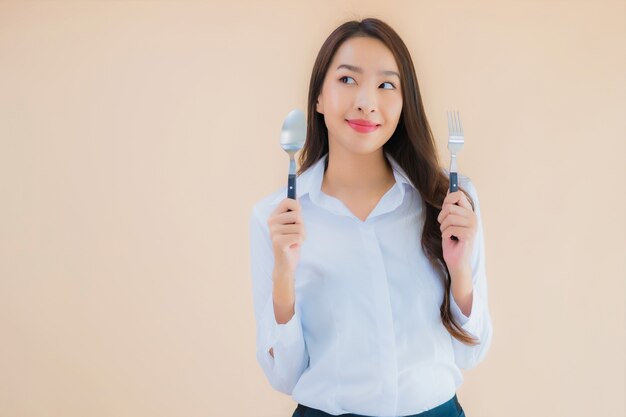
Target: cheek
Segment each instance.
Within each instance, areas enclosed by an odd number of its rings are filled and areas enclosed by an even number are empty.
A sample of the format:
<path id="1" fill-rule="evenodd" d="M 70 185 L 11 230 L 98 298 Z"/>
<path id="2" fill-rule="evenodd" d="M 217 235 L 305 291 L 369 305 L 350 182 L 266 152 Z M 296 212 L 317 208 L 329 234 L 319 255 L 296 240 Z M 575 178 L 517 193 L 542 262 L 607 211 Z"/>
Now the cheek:
<path id="1" fill-rule="evenodd" d="M 399 119 L 401 115 L 403 104 L 402 100 L 400 99 L 396 99 L 391 103 L 390 108 L 391 114 L 393 114 L 396 119 Z"/>
<path id="2" fill-rule="evenodd" d="M 386 123 L 389 128 L 393 127 L 392 132 L 396 128 L 402 113 L 402 101 L 398 100 L 389 100 L 385 107 L 386 111 L 385 112 L 385 117 Z"/>
<path id="3" fill-rule="evenodd" d="M 380 103 L 381 109 L 384 109 L 386 113 L 388 118 L 398 118 L 400 117 L 403 105 L 403 102 L 400 95 L 390 95 L 385 97 L 381 99 Z"/>
<path id="4" fill-rule="evenodd" d="M 327 92 L 326 100 L 326 104 L 330 109 L 335 110 L 340 110 L 345 107 L 346 103 L 349 99 L 346 94 L 340 93 L 337 89 L 329 88 Z"/>

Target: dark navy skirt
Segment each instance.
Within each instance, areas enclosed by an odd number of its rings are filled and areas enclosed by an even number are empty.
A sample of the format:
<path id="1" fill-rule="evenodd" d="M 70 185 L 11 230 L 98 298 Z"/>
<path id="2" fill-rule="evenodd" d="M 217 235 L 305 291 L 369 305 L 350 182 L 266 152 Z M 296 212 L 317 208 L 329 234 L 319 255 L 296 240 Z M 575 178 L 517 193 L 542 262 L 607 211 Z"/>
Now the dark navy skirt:
<path id="1" fill-rule="evenodd" d="M 465 414 L 455 394 L 453 398 L 442 404 L 434 408 L 421 413 L 415 414 L 408 416 L 397 416 L 400 417 L 465 417 Z M 335 417 L 334 415 L 300 404 L 297 407 L 294 411 L 292 417 Z M 341 414 L 342 417 L 375 417 L 373 416 L 366 416 L 348 413 L 350 414 Z"/>

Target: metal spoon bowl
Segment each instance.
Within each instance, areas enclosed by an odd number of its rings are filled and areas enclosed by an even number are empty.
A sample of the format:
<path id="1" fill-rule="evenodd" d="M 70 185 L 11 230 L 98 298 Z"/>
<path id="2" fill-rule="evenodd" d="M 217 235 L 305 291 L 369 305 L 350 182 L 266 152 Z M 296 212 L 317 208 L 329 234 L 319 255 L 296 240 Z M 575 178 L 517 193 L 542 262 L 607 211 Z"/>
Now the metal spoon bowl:
<path id="1" fill-rule="evenodd" d="M 285 119 L 281 131 L 280 142 L 282 149 L 288 153 L 290 158 L 288 181 L 288 198 L 296 200 L 296 166 L 294 157 L 295 153 L 303 147 L 306 139 L 306 118 L 302 111 L 295 109 L 290 112 Z"/>

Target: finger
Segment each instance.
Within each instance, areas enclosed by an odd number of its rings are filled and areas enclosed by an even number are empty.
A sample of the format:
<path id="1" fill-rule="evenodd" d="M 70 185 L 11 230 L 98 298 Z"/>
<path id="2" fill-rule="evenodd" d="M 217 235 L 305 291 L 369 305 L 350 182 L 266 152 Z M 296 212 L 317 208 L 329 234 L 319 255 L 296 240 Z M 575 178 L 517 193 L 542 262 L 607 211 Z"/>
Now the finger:
<path id="1" fill-rule="evenodd" d="M 445 220 L 445 218 L 451 214 L 455 214 L 465 216 L 469 215 L 466 208 L 461 207 L 457 205 L 451 204 L 446 204 L 442 209 L 437 218 L 438 222 L 441 223 Z"/>
<path id="2" fill-rule="evenodd" d="M 303 233 L 303 229 L 302 225 L 296 224 L 280 224 L 274 226 L 274 233 L 283 234 L 283 235 L 292 234 L 301 234 Z"/>
<path id="3" fill-rule="evenodd" d="M 268 220 L 268 225 L 270 226 L 276 224 L 284 224 L 303 223 L 300 212 L 294 211 L 287 212 L 281 213 L 276 213 L 271 216 Z"/>
<path id="4" fill-rule="evenodd" d="M 444 230 L 442 232 L 442 239 L 449 239 L 453 236 L 455 236 L 461 241 L 469 241 L 471 237 L 471 233 L 470 233 L 468 228 L 464 227 L 454 226 L 449 226 Z"/>
<path id="5" fill-rule="evenodd" d="M 306 230 L 302 224 L 275 224 L 270 227 L 270 234 L 272 237 L 293 235 L 297 235 L 306 236 Z"/>
<path id="6" fill-rule="evenodd" d="M 449 193 L 445 199 L 443 205 L 450 204 L 457 205 L 473 211 L 473 209 L 466 194 L 463 191 L 459 190 L 453 193 Z"/>
<path id="7" fill-rule="evenodd" d="M 299 201 L 288 198 L 284 198 L 275 209 L 272 214 L 276 215 L 279 214 L 293 211 L 297 212 L 301 212 L 301 206 Z"/>
<path id="8" fill-rule="evenodd" d="M 300 211 L 290 211 L 282 213 L 276 215 L 276 219 L 277 223 L 281 224 L 294 223 L 303 223 L 302 216 Z"/>
<path id="9" fill-rule="evenodd" d="M 447 193 L 446 198 L 443 199 L 443 204 L 456 204 L 460 197 L 459 194 L 463 194 L 463 192 L 459 190 L 452 193 L 448 191 L 448 195 Z"/>
<path id="10" fill-rule="evenodd" d="M 458 205 L 467 209 L 471 211 L 473 211 L 472 207 L 466 194 L 462 192 L 459 200 L 458 201 Z"/>
<path id="11" fill-rule="evenodd" d="M 276 209 L 277 212 L 283 212 L 288 210 L 296 210 L 300 208 L 300 201 L 289 198 L 284 198 L 279 204 Z"/>
<path id="12" fill-rule="evenodd" d="M 301 209 L 301 206 L 299 200 L 295 200 L 290 198 L 285 198 L 284 201 L 286 209 L 292 210 L 295 211 Z"/>
<path id="13" fill-rule="evenodd" d="M 440 231 L 444 231 L 447 227 L 452 226 L 457 226 L 470 227 L 472 223 L 467 217 L 452 214 L 447 216 L 444 220 L 440 226 Z"/>

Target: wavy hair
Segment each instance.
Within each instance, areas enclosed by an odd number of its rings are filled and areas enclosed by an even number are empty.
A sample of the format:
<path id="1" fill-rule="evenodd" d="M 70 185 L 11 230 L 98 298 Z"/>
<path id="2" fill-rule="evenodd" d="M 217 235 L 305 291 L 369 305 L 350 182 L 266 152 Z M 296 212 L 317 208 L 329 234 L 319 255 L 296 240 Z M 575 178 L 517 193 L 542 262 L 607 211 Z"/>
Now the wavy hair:
<path id="1" fill-rule="evenodd" d="M 382 41 L 392 53 L 399 68 L 403 104 L 400 118 L 396 129 L 390 138 L 383 146 L 383 150 L 391 155 L 403 169 L 420 194 L 425 205 L 425 222 L 421 239 L 421 245 L 424 252 L 443 282 L 445 290 L 440 309 L 442 323 L 453 337 L 468 345 L 476 345 L 479 341 L 455 322 L 450 309 L 450 294 L 451 282 L 450 273 L 443 257 L 442 238 L 437 218 L 447 193 L 449 180 L 440 166 L 433 136 L 425 114 L 416 75 L 411 56 L 406 46 L 397 33 L 387 24 L 377 18 L 368 18 L 361 21 L 349 21 L 342 24 L 332 32 L 322 45 L 314 64 L 309 86 L 307 110 L 307 127 L 306 140 L 299 157 L 300 167 L 297 174 L 304 172 L 329 151 L 328 133 L 323 114 L 316 113 L 316 102 L 321 92 L 326 73 L 334 55 L 343 42 L 353 37 L 370 37 Z M 474 209 L 474 202 L 467 191 L 459 187 L 467 196 Z"/>

